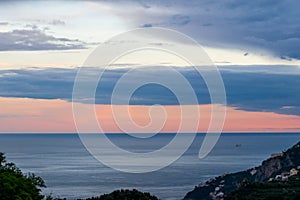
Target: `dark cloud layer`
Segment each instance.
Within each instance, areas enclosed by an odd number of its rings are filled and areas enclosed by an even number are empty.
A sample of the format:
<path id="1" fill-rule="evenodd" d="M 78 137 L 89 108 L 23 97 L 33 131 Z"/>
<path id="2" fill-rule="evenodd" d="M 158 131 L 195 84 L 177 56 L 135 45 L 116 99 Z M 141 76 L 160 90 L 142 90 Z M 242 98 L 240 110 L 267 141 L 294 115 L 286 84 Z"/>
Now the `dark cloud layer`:
<path id="1" fill-rule="evenodd" d="M 206 45 L 229 48 L 238 48 L 246 51 L 250 50 L 254 51 L 258 50 L 269 51 L 276 56 L 283 59 L 289 59 L 291 58 L 300 59 L 299 47 L 300 45 L 300 14 L 299 9 L 300 5 L 300 1 L 290 0 L 254 0 L 250 1 L 228 0 L 205 0 L 199 1 L 195 0 L 187 1 L 175 1 L 171 0 L 161 1 L 126 1 L 126 4 L 135 4 L 143 9 L 145 4 L 148 6 L 145 9 L 149 10 L 159 8 L 170 12 L 158 13 L 159 17 L 154 18 L 150 15 L 140 16 L 139 13 L 131 13 L 132 21 L 138 21 L 143 27 L 160 26 L 169 27 L 180 31 L 194 38 L 201 43 Z"/>
<path id="2" fill-rule="evenodd" d="M 0 26 L 5 26 L 10 24 L 7 22 L 0 22 Z"/>
<path id="3" fill-rule="evenodd" d="M 232 66 L 220 68 L 226 89 L 228 105 L 242 110 L 257 111 L 265 111 L 286 114 L 300 115 L 300 69 L 292 66 L 270 66 L 266 67 L 262 66 L 251 66 L 243 68 Z M 7 97 L 22 97 L 48 99 L 63 99 L 71 101 L 74 80 L 77 72 L 77 69 L 55 69 L 16 70 L 0 70 L 0 96 Z M 153 84 L 148 84 L 138 89 L 133 95 L 130 102 L 131 104 L 144 105 L 160 104 L 167 105 L 177 105 L 178 101 L 175 95 L 167 88 Z M 116 83 L 126 70 L 110 70 L 105 72 L 102 78 L 96 94 L 96 103 L 101 104 L 111 104 L 111 94 Z M 198 97 L 199 104 L 205 104 L 210 103 L 210 98 L 205 84 L 199 75 L 191 69 L 179 70 L 185 76 L 192 86 Z M 93 75 L 96 69 L 90 68 L 90 73 Z M 256 69 L 260 69 L 260 71 L 253 70 L 249 73 L 249 68 Z M 275 69 L 280 69 L 274 74 Z M 141 78 L 137 76 L 136 80 Z"/>

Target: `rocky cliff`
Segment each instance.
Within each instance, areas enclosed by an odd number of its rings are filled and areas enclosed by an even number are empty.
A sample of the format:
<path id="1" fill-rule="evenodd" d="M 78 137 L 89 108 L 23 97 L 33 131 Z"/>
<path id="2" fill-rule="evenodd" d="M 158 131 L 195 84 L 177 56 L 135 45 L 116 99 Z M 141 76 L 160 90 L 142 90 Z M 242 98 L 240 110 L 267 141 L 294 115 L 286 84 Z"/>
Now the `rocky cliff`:
<path id="1" fill-rule="evenodd" d="M 300 168 L 300 142 L 291 148 L 287 150 L 277 154 L 273 154 L 270 158 L 262 162 L 260 166 L 244 171 L 228 174 L 223 175 L 207 181 L 196 186 L 194 190 L 186 194 L 183 200 L 196 200 L 221 199 L 228 194 L 239 187 L 243 182 L 264 182 L 272 180 L 279 179 L 283 180 L 287 178 L 294 173 L 297 173 Z"/>

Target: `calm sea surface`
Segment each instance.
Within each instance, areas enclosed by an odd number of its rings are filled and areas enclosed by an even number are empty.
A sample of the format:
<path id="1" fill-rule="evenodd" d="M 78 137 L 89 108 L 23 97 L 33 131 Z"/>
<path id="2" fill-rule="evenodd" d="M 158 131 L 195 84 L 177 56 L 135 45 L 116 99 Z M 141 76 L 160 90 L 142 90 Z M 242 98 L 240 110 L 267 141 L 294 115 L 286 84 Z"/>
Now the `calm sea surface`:
<path id="1" fill-rule="evenodd" d="M 300 133 L 269 133 L 241 134 L 236 133 L 232 134 L 222 134 L 216 146 L 206 159 L 199 159 L 198 154 L 204 135 L 198 134 L 194 142 L 186 153 L 178 160 L 171 165 L 161 170 L 155 172 L 140 174 L 130 174 L 117 171 L 105 166 L 92 157 L 85 148 L 76 134 L 24 134 L 20 135 L 14 134 L 0 134 L 0 151 L 6 153 L 7 160 L 15 163 L 25 172 L 33 172 L 40 176 L 45 180 L 47 187 L 44 191 L 45 194 L 51 194 L 56 197 L 65 197 L 68 199 L 85 198 L 111 192 L 116 189 L 125 188 L 136 188 L 143 191 L 148 191 L 157 196 L 163 200 L 177 200 L 183 198 L 185 194 L 193 189 L 195 185 L 210 178 L 226 173 L 247 169 L 258 165 L 272 154 L 288 148 L 300 140 Z M 142 152 L 155 150 L 167 144 L 172 140 L 175 134 L 159 134 L 149 139 L 133 139 L 126 135 L 116 134 L 109 137 L 111 141 L 126 150 L 136 152 Z"/>

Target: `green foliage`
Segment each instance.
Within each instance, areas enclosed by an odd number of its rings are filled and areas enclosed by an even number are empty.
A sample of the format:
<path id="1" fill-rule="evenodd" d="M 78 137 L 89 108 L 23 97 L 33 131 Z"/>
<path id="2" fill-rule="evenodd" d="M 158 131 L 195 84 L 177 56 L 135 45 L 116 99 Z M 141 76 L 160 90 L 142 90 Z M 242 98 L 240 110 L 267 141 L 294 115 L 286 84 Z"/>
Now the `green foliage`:
<path id="1" fill-rule="evenodd" d="M 16 167 L 15 163 L 7 163 L 4 154 L 0 152 L 0 200 L 40 200 L 44 198 L 44 196 L 40 194 L 41 190 L 40 187 L 46 187 L 44 181 L 39 177 L 31 173 L 26 175 L 22 173 L 20 169 Z"/>
<path id="2" fill-rule="evenodd" d="M 236 190 L 230 193 L 225 199 L 226 200 L 250 200 L 254 199 L 265 200 L 296 200 L 300 199 L 300 177 L 298 176 L 293 176 L 287 181 L 282 181 L 264 182 L 260 182 L 248 183 L 242 186 Z"/>
<path id="3" fill-rule="evenodd" d="M 94 197 L 86 199 L 87 200 L 158 200 L 158 198 L 154 196 L 153 197 L 150 193 L 144 192 L 144 193 L 137 190 L 136 189 L 130 190 L 126 189 L 126 190 L 121 189 L 123 190 L 117 190 L 109 194 L 105 194 L 100 196 L 101 197 Z"/>

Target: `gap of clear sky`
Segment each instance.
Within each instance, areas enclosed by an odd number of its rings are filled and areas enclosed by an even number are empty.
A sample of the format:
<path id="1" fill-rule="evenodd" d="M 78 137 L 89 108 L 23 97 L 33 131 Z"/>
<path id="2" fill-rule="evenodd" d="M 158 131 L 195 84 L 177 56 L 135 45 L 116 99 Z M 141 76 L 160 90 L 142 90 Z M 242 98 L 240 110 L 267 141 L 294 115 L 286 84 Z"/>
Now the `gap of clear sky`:
<path id="1" fill-rule="evenodd" d="M 220 70 L 227 94 L 227 116 L 224 127 L 224 132 L 300 132 L 300 126 L 300 31 L 300 1 L 259 0 L 249 1 L 216 0 L 208 1 L 135 1 L 0 1 L 0 133 L 72 133 L 76 131 L 72 113 L 71 92 L 77 69 L 82 65 L 89 54 L 100 44 L 117 34 L 137 28 L 162 27 L 179 31 L 193 38 L 200 44 Z M 162 132 L 175 132 L 180 123 L 180 106 L 163 100 L 163 92 L 158 89 L 149 93 L 137 104 L 129 106 L 129 112 L 135 122 L 143 127 L 151 121 L 148 112 L 151 107 L 151 100 L 161 97 L 161 101 L 154 102 L 163 104 L 167 116 Z M 113 120 L 111 105 L 100 94 L 95 108 L 97 117 L 106 132 L 121 132 Z M 210 121 L 210 103 L 205 100 L 194 106 L 201 114 L 198 132 L 205 132 Z M 153 65 L 151 56 L 140 54 L 117 63 L 121 65 L 130 65 L 137 56 L 144 64 Z M 179 67 L 193 80 L 188 73 L 189 67 L 176 60 L 172 60 L 171 66 Z M 171 65 L 166 56 L 157 66 Z M 114 71 L 110 77 L 116 78 L 119 71 Z M 162 116 L 155 114 L 151 117 L 159 118 Z M 112 105 L 119 109 L 123 105 Z M 83 107 L 92 105 L 81 103 Z M 86 132 L 94 132 L 87 128 Z"/>

